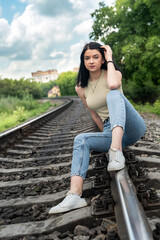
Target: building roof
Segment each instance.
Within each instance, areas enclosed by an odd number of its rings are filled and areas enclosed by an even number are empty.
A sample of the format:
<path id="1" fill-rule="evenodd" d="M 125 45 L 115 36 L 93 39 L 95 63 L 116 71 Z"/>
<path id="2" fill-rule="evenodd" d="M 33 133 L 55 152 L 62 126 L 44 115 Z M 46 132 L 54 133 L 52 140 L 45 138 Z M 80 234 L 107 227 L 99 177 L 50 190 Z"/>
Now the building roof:
<path id="1" fill-rule="evenodd" d="M 39 70 L 36 72 L 32 72 L 32 74 L 31 72 L 32 76 L 46 75 L 54 74 L 58 74 L 58 73 L 56 69 L 53 69 L 44 71 Z"/>

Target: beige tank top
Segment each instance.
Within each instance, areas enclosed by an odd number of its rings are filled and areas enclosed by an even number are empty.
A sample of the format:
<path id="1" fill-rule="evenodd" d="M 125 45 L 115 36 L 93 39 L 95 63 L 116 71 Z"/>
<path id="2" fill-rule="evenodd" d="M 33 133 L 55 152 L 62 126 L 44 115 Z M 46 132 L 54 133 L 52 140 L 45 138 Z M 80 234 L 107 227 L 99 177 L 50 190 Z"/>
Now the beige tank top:
<path id="1" fill-rule="evenodd" d="M 105 70 L 102 69 L 100 77 L 95 81 L 89 81 L 87 87 L 85 87 L 85 96 L 88 107 L 96 112 L 101 118 L 103 122 L 109 115 L 108 109 L 106 101 L 106 97 L 110 90 L 107 85 L 107 83 L 106 79 L 104 75 L 105 74 Z M 123 92 L 121 87 L 116 90 Z"/>

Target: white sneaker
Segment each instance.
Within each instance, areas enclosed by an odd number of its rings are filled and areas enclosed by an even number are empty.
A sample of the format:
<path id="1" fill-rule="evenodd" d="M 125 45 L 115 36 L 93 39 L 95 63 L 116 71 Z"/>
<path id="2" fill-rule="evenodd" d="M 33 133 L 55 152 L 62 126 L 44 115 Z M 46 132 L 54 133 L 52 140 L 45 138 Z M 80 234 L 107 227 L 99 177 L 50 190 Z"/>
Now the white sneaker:
<path id="1" fill-rule="evenodd" d="M 109 152 L 109 161 L 108 168 L 107 166 L 108 171 L 115 171 L 123 169 L 125 166 L 125 159 L 123 155 L 123 152 L 119 150 L 115 149 L 110 149 Z"/>
<path id="2" fill-rule="evenodd" d="M 69 192 L 63 201 L 56 206 L 51 208 L 49 211 L 49 214 L 60 213 L 69 211 L 74 209 L 81 208 L 87 206 L 87 203 L 85 199 L 75 195 L 75 194 Z"/>

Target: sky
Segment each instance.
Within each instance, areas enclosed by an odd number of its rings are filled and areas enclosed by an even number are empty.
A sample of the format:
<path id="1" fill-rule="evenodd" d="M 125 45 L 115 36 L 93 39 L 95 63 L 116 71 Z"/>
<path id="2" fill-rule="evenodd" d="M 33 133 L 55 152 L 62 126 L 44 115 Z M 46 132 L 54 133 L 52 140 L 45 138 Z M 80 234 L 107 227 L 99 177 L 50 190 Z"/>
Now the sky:
<path id="1" fill-rule="evenodd" d="M 31 72 L 35 72 L 39 70 L 43 71 L 51 69 L 57 69 L 58 73 L 68 71 L 72 71 L 74 67 L 79 67 L 79 58 L 84 44 L 92 40 L 89 39 L 89 35 L 92 31 L 92 27 L 93 21 L 90 15 L 94 10 L 98 8 L 100 0 L 0 0 L 0 78 L 6 78 L 20 79 L 22 77 L 27 78 L 31 78 Z M 109 6 L 113 4 L 115 0 L 104 0 L 104 3 Z"/>

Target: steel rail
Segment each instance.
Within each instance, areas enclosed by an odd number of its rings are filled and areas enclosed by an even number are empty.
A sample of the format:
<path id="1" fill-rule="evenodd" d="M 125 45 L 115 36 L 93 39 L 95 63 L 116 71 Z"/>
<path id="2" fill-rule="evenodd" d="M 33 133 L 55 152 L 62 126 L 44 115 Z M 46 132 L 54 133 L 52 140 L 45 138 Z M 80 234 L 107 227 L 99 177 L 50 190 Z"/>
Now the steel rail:
<path id="1" fill-rule="evenodd" d="M 126 231 L 127 229 L 128 236 L 127 240 L 153 240 L 152 231 L 142 206 L 137 197 L 135 189 L 131 179 L 130 178 L 126 169 L 126 168 L 116 172 L 113 172 L 113 182 L 114 180 L 119 195 L 120 201 L 120 203 L 124 220 Z"/>
<path id="2" fill-rule="evenodd" d="M 44 120 L 45 121 L 49 120 L 49 118 L 57 116 L 59 114 L 66 109 L 72 104 L 73 100 L 69 98 L 68 98 L 63 97 L 58 99 L 64 99 L 68 101 L 66 102 L 57 108 L 41 115 L 30 120 L 18 126 L 4 132 L 0 134 L 0 144 L 2 144 L 7 140 L 14 138 L 15 138 L 15 134 L 20 135 L 24 134 L 23 133 L 23 129 L 25 131 L 29 131 L 27 130 L 32 129 L 33 126 L 36 125 Z"/>

